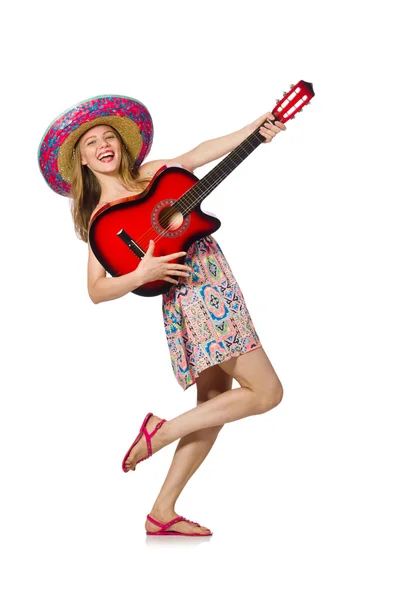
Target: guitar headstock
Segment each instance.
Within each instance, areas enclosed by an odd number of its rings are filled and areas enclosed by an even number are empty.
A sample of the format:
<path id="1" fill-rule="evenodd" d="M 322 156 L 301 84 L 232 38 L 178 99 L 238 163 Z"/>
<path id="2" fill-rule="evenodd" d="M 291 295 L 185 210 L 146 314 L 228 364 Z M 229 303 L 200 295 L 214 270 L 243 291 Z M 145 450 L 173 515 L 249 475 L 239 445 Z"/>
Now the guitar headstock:
<path id="1" fill-rule="evenodd" d="M 289 120 L 295 117 L 296 114 L 301 111 L 304 106 L 308 105 L 315 94 L 313 88 L 313 84 L 301 80 L 295 85 L 290 85 L 290 92 L 284 92 L 282 100 L 278 100 L 276 105 L 272 112 L 278 121 L 285 123 Z"/>

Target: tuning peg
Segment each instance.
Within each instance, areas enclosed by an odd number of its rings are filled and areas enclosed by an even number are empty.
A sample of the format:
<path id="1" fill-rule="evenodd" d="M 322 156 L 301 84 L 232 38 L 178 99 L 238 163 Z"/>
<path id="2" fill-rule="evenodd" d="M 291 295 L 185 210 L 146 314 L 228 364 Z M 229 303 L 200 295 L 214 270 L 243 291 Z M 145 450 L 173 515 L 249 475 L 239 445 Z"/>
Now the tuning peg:
<path id="1" fill-rule="evenodd" d="M 282 92 L 284 98 L 287 94 L 287 92 L 283 92 L 285 91 Z"/>
<path id="2" fill-rule="evenodd" d="M 277 105 L 280 101 L 280 99 L 276 99 L 276 100 Z"/>
<path id="3" fill-rule="evenodd" d="M 295 86 L 295 84 L 290 84 L 290 89 L 293 89 Z"/>
<path id="4" fill-rule="evenodd" d="M 307 104 L 308 105 L 312 104 L 311 103 L 310 100 Z"/>

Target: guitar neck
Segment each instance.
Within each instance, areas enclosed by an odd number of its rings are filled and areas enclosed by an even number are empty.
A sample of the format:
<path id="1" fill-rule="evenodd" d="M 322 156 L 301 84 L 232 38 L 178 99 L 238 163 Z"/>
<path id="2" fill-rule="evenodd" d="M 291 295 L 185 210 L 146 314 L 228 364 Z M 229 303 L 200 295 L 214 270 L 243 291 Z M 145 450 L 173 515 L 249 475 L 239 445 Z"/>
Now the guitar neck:
<path id="1" fill-rule="evenodd" d="M 182 196 L 174 206 L 178 205 L 179 209 L 185 217 L 210 194 L 231 172 L 261 144 L 264 140 L 263 136 L 259 133 L 260 127 L 259 127 L 219 163 L 187 192 Z"/>
<path id="2" fill-rule="evenodd" d="M 234 169 L 264 141 L 264 137 L 259 132 L 261 127 L 259 127 L 230 153 L 214 168 L 181 197 L 174 205 L 186 216 L 208 196 Z M 301 111 L 304 106 L 310 103 L 310 99 L 314 96 L 314 91 L 311 83 L 300 80 L 296 85 L 292 85 L 290 91 L 283 94 L 283 98 L 278 101 L 272 112 L 276 119 L 284 123 L 291 119 L 295 118 L 296 114 Z"/>

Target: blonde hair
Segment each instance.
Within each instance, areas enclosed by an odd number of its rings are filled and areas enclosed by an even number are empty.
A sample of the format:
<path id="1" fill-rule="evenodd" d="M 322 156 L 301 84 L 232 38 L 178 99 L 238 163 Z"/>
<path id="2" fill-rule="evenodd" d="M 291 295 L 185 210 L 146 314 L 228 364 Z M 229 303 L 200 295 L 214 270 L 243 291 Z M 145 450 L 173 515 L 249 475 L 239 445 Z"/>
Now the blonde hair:
<path id="1" fill-rule="evenodd" d="M 78 238 L 87 243 L 88 243 L 88 227 L 91 216 L 100 199 L 101 192 L 101 188 L 98 180 L 92 171 L 85 165 L 81 165 L 81 154 L 79 144 L 80 138 L 76 143 L 74 148 L 73 157 L 74 155 L 71 179 L 71 212 L 75 231 Z M 119 176 L 121 181 L 127 189 L 137 194 L 143 191 L 151 180 L 151 176 L 142 176 L 135 165 L 135 161 L 123 141 L 119 133 L 111 127 L 120 143 L 121 149 L 121 159 L 119 171 Z"/>

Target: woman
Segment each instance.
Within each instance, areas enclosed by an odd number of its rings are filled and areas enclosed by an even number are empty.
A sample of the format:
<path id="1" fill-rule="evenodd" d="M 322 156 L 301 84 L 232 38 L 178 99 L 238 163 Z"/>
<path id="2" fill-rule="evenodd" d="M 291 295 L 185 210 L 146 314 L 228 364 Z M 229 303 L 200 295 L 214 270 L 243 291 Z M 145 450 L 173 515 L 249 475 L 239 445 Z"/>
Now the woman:
<path id="1" fill-rule="evenodd" d="M 168 293 L 163 295 L 163 316 L 173 371 L 183 390 L 196 383 L 198 406 L 168 421 L 150 413 L 145 418 L 135 440 L 129 449 L 122 463 L 123 471 L 135 470 L 137 464 L 172 442 L 180 440 L 167 476 L 145 524 L 148 535 L 213 535 L 209 529 L 176 514 L 174 507 L 177 499 L 188 481 L 207 456 L 224 424 L 252 415 L 262 414 L 279 404 L 284 390 L 261 344 L 252 322 L 241 291 L 219 246 L 211 235 L 191 245 L 187 252 L 160 257 L 155 256 L 155 243 L 151 240 L 144 257 L 135 271 L 119 277 L 109 278 L 88 244 L 88 292 L 93 303 L 117 299 L 148 282 L 162 279 L 173 284 Z M 58 193 L 73 198 L 72 211 L 77 236 L 88 243 L 89 222 L 104 204 L 142 192 L 159 169 L 165 165 L 178 165 L 192 172 L 198 168 L 229 153 L 267 120 L 260 130 L 266 144 L 286 127 L 269 112 L 240 130 L 225 136 L 205 142 L 177 157 L 143 163 L 151 147 L 153 135 L 153 124 L 149 113 L 143 104 L 131 98 L 116 96 L 101 96 L 86 101 L 68 110 L 51 124 L 44 135 L 39 148 L 39 164 L 47 183 Z M 169 263 L 174 259 L 186 254 L 185 264 Z M 232 389 L 233 378 L 240 384 L 240 388 Z"/>

